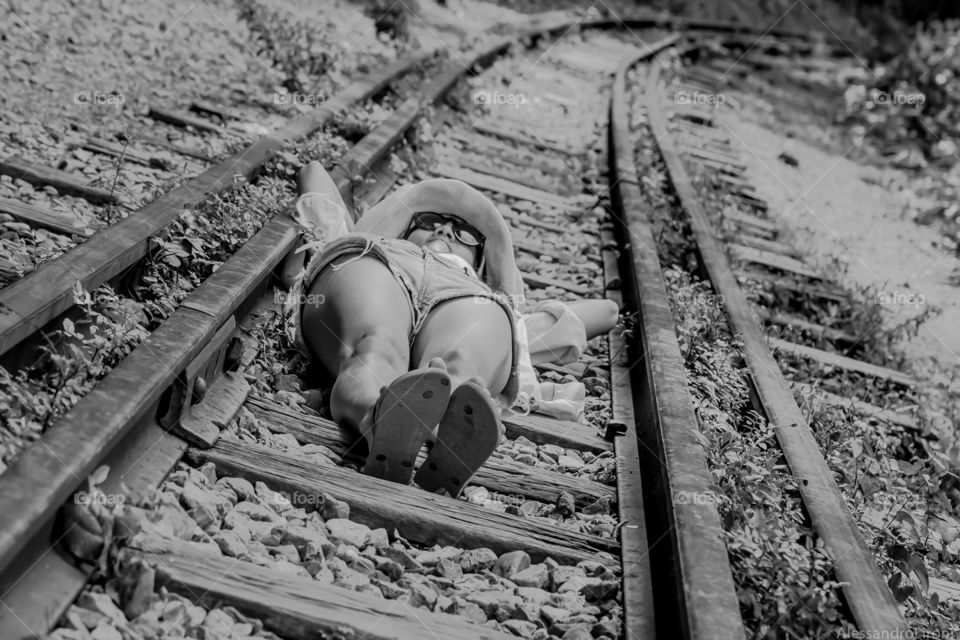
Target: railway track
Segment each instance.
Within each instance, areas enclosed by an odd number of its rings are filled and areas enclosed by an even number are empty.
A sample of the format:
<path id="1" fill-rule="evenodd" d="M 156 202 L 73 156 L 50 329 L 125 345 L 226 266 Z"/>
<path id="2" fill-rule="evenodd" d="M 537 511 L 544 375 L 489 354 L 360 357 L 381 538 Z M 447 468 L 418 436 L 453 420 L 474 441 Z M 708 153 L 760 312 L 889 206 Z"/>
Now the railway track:
<path id="1" fill-rule="evenodd" d="M 635 163 L 626 78 L 662 52 L 717 33 L 736 33 L 740 27 L 651 20 L 582 22 L 582 36 L 548 41 L 570 29 L 570 18 L 552 16 L 477 47 L 437 72 L 342 157 L 332 173 L 347 201 L 357 209 L 377 201 L 400 181 L 431 176 L 458 178 L 488 193 L 511 225 L 530 300 L 609 296 L 638 322 L 618 327 L 574 365 L 542 368 L 545 377 L 573 376 L 588 383 L 587 424 L 523 415 L 505 415 L 506 440 L 475 478 L 462 501 L 358 474 L 363 457 L 352 434 L 299 405 L 301 389 L 276 352 L 279 321 L 274 273 L 298 240 L 294 225 L 284 214 L 268 220 L 134 349 L 0 475 L 0 512 L 17 515 L 0 526 L 0 637 L 28 637 L 92 622 L 83 611 L 102 610 L 105 579 L 128 621 L 151 613 L 144 595 L 162 590 L 211 611 L 227 605 L 284 638 L 343 637 L 744 637 L 744 627 L 707 466 L 650 219 L 645 215 Z M 268 136 L 1 291 L 0 344 L 8 360 L 20 359 L 38 330 L 71 312 L 75 279 L 89 291 L 140 263 L 154 237 L 202 193 L 226 190 L 237 170 L 251 179 L 272 153 L 320 126 L 336 112 L 376 95 L 427 54 L 415 54 L 352 86 L 323 107 Z M 775 426 L 815 527 L 834 554 L 852 624 L 862 632 L 903 629 L 903 616 L 847 514 L 800 413 L 775 403 L 794 399 L 768 359 L 754 372 L 761 410 Z M 694 219 L 700 210 L 660 111 L 659 63 L 654 61 L 646 87 L 646 108 L 681 203 Z M 416 135 L 427 107 L 432 107 L 430 151 Z M 728 312 L 738 331 L 749 337 L 760 330 L 753 320 L 741 327 L 736 305 Z M 713 228 L 696 222 L 696 242 L 710 250 Z M 506 55 L 511 44 L 528 36 L 548 42 Z M 744 354 L 750 366 L 764 357 L 762 340 Z M 443 105 L 445 96 L 470 96 L 462 110 Z M 469 70 L 486 68 L 464 88 Z M 794 34 L 776 34 L 791 44 L 801 42 Z"/>

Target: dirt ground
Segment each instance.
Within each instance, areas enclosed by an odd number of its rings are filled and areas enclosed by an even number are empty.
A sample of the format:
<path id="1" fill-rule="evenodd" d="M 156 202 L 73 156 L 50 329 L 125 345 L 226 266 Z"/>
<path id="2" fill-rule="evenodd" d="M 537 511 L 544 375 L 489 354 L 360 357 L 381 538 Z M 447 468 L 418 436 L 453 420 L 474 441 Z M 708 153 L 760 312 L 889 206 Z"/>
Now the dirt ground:
<path id="1" fill-rule="evenodd" d="M 837 263 L 846 269 L 845 278 L 852 284 L 869 287 L 887 312 L 886 325 L 892 327 L 930 310 L 934 311 L 919 325 L 917 335 L 901 344 L 913 374 L 929 386 L 941 405 L 949 401 L 943 392 L 960 393 L 960 381 L 955 379 L 960 361 L 960 287 L 949 283 L 949 277 L 960 265 L 955 251 L 944 247 L 937 228 L 920 226 L 906 216 L 906 195 L 885 185 L 905 183 L 907 176 L 897 169 L 866 164 L 853 159 L 860 150 L 840 141 L 840 132 L 810 106 L 811 97 L 788 105 L 774 98 L 740 93 L 722 109 L 722 119 L 748 168 L 749 179 L 770 206 L 771 215 L 791 236 L 794 244 L 809 254 L 810 261 L 828 268 Z M 799 162 L 795 167 L 779 159 L 786 152 Z"/>

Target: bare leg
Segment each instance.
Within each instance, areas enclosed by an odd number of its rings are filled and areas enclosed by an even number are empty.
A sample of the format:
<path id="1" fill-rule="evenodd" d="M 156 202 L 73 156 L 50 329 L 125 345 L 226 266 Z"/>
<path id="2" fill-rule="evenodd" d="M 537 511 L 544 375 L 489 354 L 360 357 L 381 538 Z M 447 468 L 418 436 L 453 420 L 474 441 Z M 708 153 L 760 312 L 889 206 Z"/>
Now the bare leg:
<path id="1" fill-rule="evenodd" d="M 512 355 L 512 338 L 510 320 L 498 304 L 483 298 L 464 298 L 445 302 L 432 310 L 413 344 L 412 351 L 413 360 L 422 364 L 433 358 L 442 358 L 446 364 L 453 390 L 447 409 L 440 421 L 435 445 L 414 478 L 418 485 L 429 491 L 443 490 L 456 497 L 476 471 L 495 450 L 502 432 L 499 411 L 491 395 L 502 391 L 508 379 Z"/>
<path id="2" fill-rule="evenodd" d="M 406 294 L 385 265 L 374 257 L 364 257 L 353 261 L 336 271 L 328 267 L 319 276 L 313 285 L 303 311 L 303 332 L 306 343 L 329 371 L 337 377 L 331 396 L 331 411 L 334 419 L 353 427 L 370 442 L 374 406 L 383 387 L 408 370 L 410 359 L 408 337 L 412 324 Z"/>
<path id="3" fill-rule="evenodd" d="M 613 329 L 619 319 L 619 307 L 614 301 L 601 299 L 589 299 L 569 302 L 564 302 L 585 325 L 587 341 L 599 335 L 607 333 Z"/>
<path id="4" fill-rule="evenodd" d="M 506 385 L 509 376 L 512 357 L 512 331 L 510 321 L 502 307 L 488 298 L 471 297 L 451 300 L 440 304 L 432 309 L 413 343 L 411 350 L 411 360 L 419 367 L 426 366 L 431 359 L 438 357 L 444 360 L 454 389 L 470 378 L 479 378 L 492 394 L 499 394 Z"/>

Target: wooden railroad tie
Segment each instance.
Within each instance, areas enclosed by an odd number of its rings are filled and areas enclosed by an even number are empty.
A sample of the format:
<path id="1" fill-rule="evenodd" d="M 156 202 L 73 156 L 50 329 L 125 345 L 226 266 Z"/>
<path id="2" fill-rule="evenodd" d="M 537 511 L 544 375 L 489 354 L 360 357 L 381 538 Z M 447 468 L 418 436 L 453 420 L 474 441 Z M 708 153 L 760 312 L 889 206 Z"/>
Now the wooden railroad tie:
<path id="1" fill-rule="evenodd" d="M 85 235 L 86 231 L 85 227 L 63 215 L 54 213 L 38 207 L 5 197 L 0 197 L 0 213 L 5 213 L 20 221 L 35 227 L 48 229 L 66 235 Z"/>
<path id="2" fill-rule="evenodd" d="M 397 530 L 411 542 L 427 545 L 439 544 L 489 548 L 498 554 L 519 549 L 525 551 L 537 562 L 551 556 L 558 561 L 575 563 L 585 560 L 596 560 L 612 566 L 619 565 L 619 560 L 612 555 L 618 553 L 620 547 L 615 540 L 576 532 L 516 516 L 495 512 L 467 502 L 426 492 L 419 488 L 387 481 L 336 466 L 317 467 L 316 462 L 261 446 L 222 437 L 211 449 L 190 449 L 188 457 L 197 463 L 214 462 L 219 474 L 235 474 L 252 482 L 261 481 L 290 497 L 293 504 L 301 504 L 324 493 L 346 502 L 351 508 L 351 518 L 372 528 L 384 527 Z"/>
<path id="3" fill-rule="evenodd" d="M 531 498 L 552 504 L 563 490 L 573 494 L 576 503 L 582 506 L 588 505 L 602 498 L 613 498 L 615 493 L 612 488 L 590 480 L 571 476 L 518 462 L 495 453 L 474 475 L 472 482 L 496 492 L 508 495 L 523 494 Z M 258 403 L 250 408 L 270 429 L 293 435 L 300 443 L 324 445 L 340 455 L 361 463 L 365 451 L 355 437 L 334 422 L 317 418 L 307 420 L 307 416 L 296 416 L 263 409 L 264 403 Z"/>
<path id="4" fill-rule="evenodd" d="M 200 544 L 173 538 L 137 536 L 121 554 L 121 564 L 129 566 L 134 562 L 146 564 L 154 570 L 155 586 L 179 594 L 195 604 L 210 607 L 222 605 L 232 606 L 264 622 L 269 629 L 293 640 L 313 640 L 318 637 L 395 638 L 441 638 L 445 640 L 470 640 L 480 637 L 491 640 L 512 640 L 517 636 L 480 627 L 454 615 L 435 613 L 383 598 L 319 582 L 309 577 L 298 576 L 210 552 Z"/>
<path id="5" fill-rule="evenodd" d="M 119 198 L 111 192 L 84 184 L 78 175 L 32 163 L 21 157 L 14 157 L 6 160 L 0 160 L 0 174 L 8 175 L 15 179 L 19 179 L 38 186 L 52 186 L 60 193 L 79 196 L 93 203 L 104 204 L 115 204 L 119 202 Z"/>
<path id="6" fill-rule="evenodd" d="M 906 387 L 913 387 L 916 382 L 913 377 L 899 371 L 865 362 L 856 359 L 798 344 L 777 338 L 769 338 L 769 344 L 774 349 L 813 360 L 827 367 L 834 367 L 893 382 Z"/>
<path id="7" fill-rule="evenodd" d="M 158 106 L 150 106 L 148 116 L 155 120 L 183 128 L 192 128 L 198 131 L 217 133 L 222 133 L 225 131 L 223 127 L 207 120 L 190 115 L 189 113 L 173 110 Z"/>

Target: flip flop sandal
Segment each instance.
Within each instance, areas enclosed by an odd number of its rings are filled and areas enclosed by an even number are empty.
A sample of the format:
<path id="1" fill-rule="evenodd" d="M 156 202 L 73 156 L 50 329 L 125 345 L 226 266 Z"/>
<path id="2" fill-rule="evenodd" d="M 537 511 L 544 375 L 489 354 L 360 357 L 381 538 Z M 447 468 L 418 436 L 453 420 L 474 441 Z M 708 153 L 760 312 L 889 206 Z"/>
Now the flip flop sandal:
<path id="1" fill-rule="evenodd" d="M 373 444 L 367 458 L 364 470 L 365 474 L 409 485 L 414 463 L 422 445 L 445 412 L 450 395 L 450 379 L 445 370 L 438 368 L 421 368 L 401 375 L 383 389 L 374 412 Z"/>
<path id="2" fill-rule="evenodd" d="M 440 421 L 436 442 L 413 480 L 422 488 L 431 492 L 443 488 L 453 497 L 457 497 L 473 475 L 496 449 L 502 430 L 499 412 L 493 399 L 483 384 L 470 380 L 457 387 L 451 395 L 447 409 Z"/>

